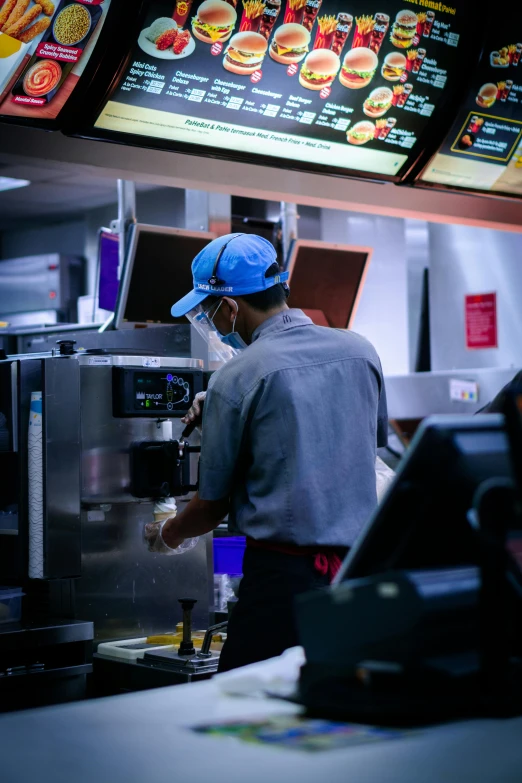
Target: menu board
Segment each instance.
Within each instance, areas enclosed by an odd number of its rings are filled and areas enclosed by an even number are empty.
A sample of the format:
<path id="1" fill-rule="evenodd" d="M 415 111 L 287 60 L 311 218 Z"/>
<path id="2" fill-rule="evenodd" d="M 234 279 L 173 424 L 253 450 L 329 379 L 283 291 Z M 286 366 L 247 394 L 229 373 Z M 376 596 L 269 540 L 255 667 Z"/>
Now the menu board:
<path id="1" fill-rule="evenodd" d="M 425 170 L 421 179 L 426 182 L 462 188 L 514 194 L 522 194 L 522 7 L 501 2 L 494 18 L 509 20 L 507 25 L 491 24 L 478 68 L 473 71 L 472 85 L 454 124 L 443 145 Z"/>
<path id="2" fill-rule="evenodd" d="M 446 93 L 459 78 L 461 39 L 466 33 L 465 1 L 452 0 L 451 6 L 429 0 L 241 0 L 205 0 L 199 3 L 192 0 L 151 0 L 128 63 L 94 127 L 103 131 L 131 134 L 170 142 L 165 146 L 183 149 L 186 144 L 200 145 L 206 153 L 253 159 L 259 155 L 282 159 L 291 167 L 342 169 L 395 179 L 420 148 L 420 137 L 436 119 Z"/>
<path id="3" fill-rule="evenodd" d="M 38 120 L 55 120 L 75 88 L 91 55 L 103 25 L 111 0 L 4 0 L 0 0 L 0 115 Z"/>

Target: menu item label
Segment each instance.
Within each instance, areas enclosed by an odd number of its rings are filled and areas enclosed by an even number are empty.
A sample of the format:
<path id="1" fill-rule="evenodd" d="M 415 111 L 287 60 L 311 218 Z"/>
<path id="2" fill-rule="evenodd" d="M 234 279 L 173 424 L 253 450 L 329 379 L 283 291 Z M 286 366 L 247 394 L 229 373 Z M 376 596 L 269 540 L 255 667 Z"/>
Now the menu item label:
<path id="1" fill-rule="evenodd" d="M 497 323 L 496 293 L 484 293 L 486 294 L 468 295 L 465 298 L 465 314 L 466 348 L 469 350 L 498 348 Z"/>
<path id="2" fill-rule="evenodd" d="M 127 67 L 95 125 L 104 130 L 203 146 L 210 152 L 227 151 L 251 156 L 262 155 L 322 166 L 360 171 L 391 177 L 399 176 L 460 66 L 457 49 L 461 34 L 466 28 L 464 2 L 440 7 L 436 12 L 424 12 L 424 0 L 355 0 L 348 9 L 338 0 L 205 0 L 186 11 L 184 2 L 152 0 Z"/>
<path id="3" fill-rule="evenodd" d="M 465 188 L 517 194 L 522 194 L 522 67 L 520 63 L 522 56 L 522 9 L 516 9 L 504 0 L 498 9 L 499 19 L 504 13 L 510 21 L 509 33 L 512 43 L 506 43 L 506 31 L 499 30 L 496 25 L 492 25 L 485 44 L 479 65 L 474 71 L 472 86 L 464 101 L 461 109 L 447 138 L 420 178 L 426 182 Z"/>
<path id="4" fill-rule="evenodd" d="M 16 35 L 21 43 L 25 45 L 17 66 L 11 73 L 11 78 L 0 97 L 0 115 L 50 119 L 56 118 L 73 90 L 89 58 L 102 26 L 111 0 L 39 0 L 13 25 L 9 26 L 12 15 L 0 30 L 0 79 L 2 65 L 1 54 L 3 38 L 12 38 Z M 12 14 L 19 7 L 28 7 L 27 0 L 14 0 L 15 4 Z M 5 9 L 12 0 L 6 0 L 0 12 L 0 23 Z"/>
<path id="5" fill-rule="evenodd" d="M 522 136 L 522 124 L 518 121 L 491 116 L 469 113 L 451 148 L 452 152 L 456 152 L 474 157 L 503 162 L 507 162 L 513 154 Z"/>

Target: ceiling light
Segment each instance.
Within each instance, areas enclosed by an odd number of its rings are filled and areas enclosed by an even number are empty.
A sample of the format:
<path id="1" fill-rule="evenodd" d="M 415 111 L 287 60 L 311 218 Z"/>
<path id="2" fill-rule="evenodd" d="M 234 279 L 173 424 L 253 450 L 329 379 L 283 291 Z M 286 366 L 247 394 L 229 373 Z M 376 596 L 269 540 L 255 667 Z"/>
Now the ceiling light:
<path id="1" fill-rule="evenodd" d="M 30 180 L 12 178 L 10 177 L 4 177 L 0 176 L 0 191 L 5 191 L 18 188 L 25 187 L 31 184 Z"/>

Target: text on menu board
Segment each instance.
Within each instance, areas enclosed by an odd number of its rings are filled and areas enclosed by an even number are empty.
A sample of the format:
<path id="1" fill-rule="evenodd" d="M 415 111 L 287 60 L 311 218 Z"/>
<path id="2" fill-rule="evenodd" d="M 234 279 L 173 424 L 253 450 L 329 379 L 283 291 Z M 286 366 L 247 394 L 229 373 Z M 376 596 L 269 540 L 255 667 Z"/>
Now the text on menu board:
<path id="1" fill-rule="evenodd" d="M 443 94 L 458 69 L 457 50 L 464 25 L 460 9 L 439 3 L 380 0 L 380 10 L 371 9 L 367 0 L 348 3 L 342 0 L 242 0 L 206 0 L 196 6 L 191 0 L 176 0 L 172 3 L 152 1 L 130 63 L 96 124 L 105 129 L 239 151 L 251 155 L 262 154 L 396 176 L 437 109 Z"/>

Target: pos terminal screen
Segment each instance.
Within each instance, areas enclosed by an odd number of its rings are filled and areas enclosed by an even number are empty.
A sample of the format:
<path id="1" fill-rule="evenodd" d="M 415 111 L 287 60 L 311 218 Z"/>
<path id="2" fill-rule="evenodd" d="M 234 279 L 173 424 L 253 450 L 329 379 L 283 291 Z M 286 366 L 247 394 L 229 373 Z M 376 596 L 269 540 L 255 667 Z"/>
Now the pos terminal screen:
<path id="1" fill-rule="evenodd" d="M 256 0 L 150 0 L 127 61 L 94 126 L 111 137 L 132 134 L 134 143 L 147 145 L 146 138 L 164 141 L 156 146 L 251 161 L 262 155 L 292 168 L 364 173 L 378 178 L 397 179 L 422 150 L 421 137 L 437 127 L 446 98 L 459 87 L 469 31 L 469 5 L 463 0 L 448 0 L 447 4 L 426 0 Z"/>

